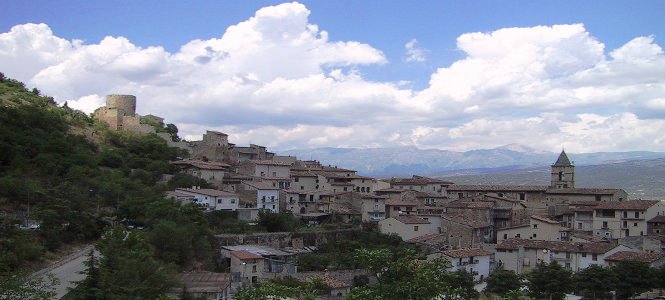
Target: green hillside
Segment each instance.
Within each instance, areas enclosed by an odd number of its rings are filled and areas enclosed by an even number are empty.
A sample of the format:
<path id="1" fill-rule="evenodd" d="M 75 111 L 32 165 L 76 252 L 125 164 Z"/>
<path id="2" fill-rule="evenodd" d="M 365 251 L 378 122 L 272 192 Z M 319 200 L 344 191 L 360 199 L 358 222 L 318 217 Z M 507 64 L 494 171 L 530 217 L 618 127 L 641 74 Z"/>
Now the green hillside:
<path id="1" fill-rule="evenodd" d="M 139 294 L 151 299 L 173 284 L 173 272 L 196 263 L 210 264 L 213 239 L 205 216 L 193 205 L 181 206 L 163 198 L 164 191 L 180 186 L 205 185 L 201 180 L 181 175 L 175 176 L 177 180 L 166 183 L 161 181 L 163 174 L 174 174 L 175 170 L 169 161 L 186 154 L 169 146 L 155 134 L 147 135 L 111 131 L 82 112 L 64 106 L 59 108 L 51 98 L 40 95 L 38 90 L 27 91 L 23 83 L 5 77 L 0 73 L 0 175 L 0 291 L 11 288 L 2 285 L 17 274 L 25 274 L 43 265 L 45 257 L 66 245 L 94 242 L 103 234 L 108 236 L 98 247 L 104 256 L 97 266 L 100 276 L 94 285 L 119 299 L 134 298 Z M 112 225 L 119 224 L 123 219 L 147 229 L 132 233 L 129 240 L 123 233 L 111 232 Z M 158 278 L 161 283 L 143 287 L 136 283 L 148 277 Z M 116 289 L 120 281 L 129 286 Z M 90 298 L 84 295 L 76 298 Z"/>

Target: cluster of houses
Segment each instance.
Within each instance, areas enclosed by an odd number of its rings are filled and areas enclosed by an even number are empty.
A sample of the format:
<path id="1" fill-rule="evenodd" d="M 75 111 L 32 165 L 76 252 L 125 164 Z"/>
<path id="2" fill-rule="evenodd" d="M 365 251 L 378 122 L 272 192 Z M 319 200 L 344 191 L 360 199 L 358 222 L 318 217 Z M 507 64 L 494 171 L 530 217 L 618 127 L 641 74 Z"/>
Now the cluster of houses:
<path id="1" fill-rule="evenodd" d="M 250 222 L 257 220 L 259 211 L 289 212 L 308 224 L 363 222 L 376 224 L 382 233 L 399 235 L 403 240 L 430 253 L 428 258 L 445 257 L 451 262 L 451 270 L 468 270 L 478 282 L 487 277 L 498 265 L 521 274 L 535 267 L 538 263 L 555 261 L 575 272 L 592 265 L 608 266 L 623 260 L 636 260 L 646 262 L 655 267 L 665 264 L 664 244 L 665 238 L 665 202 L 657 200 L 630 200 L 624 190 L 604 188 L 581 188 L 575 186 L 575 168 L 563 150 L 551 168 L 551 179 L 549 185 L 463 185 L 439 179 L 414 175 L 408 178 L 378 179 L 359 175 L 356 171 L 323 164 L 313 160 L 299 160 L 294 157 L 277 155 L 260 146 L 239 147 L 229 142 L 226 133 L 207 131 L 202 140 L 186 144 L 192 158 L 173 162 L 183 172 L 204 180 L 213 188 L 180 188 L 169 192 L 167 196 L 183 203 L 195 203 L 206 211 L 236 211 L 239 219 Z M 246 284 L 286 275 L 297 277 L 297 254 L 307 247 L 289 250 L 272 248 L 262 245 L 232 245 L 221 247 L 222 254 L 230 261 L 231 273 L 227 276 L 184 274 L 183 281 L 199 278 L 212 278 L 230 286 L 235 283 Z M 331 297 L 343 297 L 350 289 L 350 281 L 320 273 L 319 277 L 331 286 Z M 228 296 L 228 289 L 222 289 L 214 294 L 220 299 Z"/>

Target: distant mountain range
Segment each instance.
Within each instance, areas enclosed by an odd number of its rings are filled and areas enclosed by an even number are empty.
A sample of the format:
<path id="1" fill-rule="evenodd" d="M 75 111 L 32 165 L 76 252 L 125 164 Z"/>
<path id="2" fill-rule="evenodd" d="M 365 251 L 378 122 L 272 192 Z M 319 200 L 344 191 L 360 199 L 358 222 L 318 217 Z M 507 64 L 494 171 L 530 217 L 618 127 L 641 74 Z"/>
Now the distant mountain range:
<path id="1" fill-rule="evenodd" d="M 532 167 L 547 167 L 556 161 L 560 152 L 544 152 L 535 150 L 525 146 L 513 144 L 493 149 L 474 150 L 463 152 L 430 149 L 426 150 L 413 147 L 373 148 L 323 148 L 281 151 L 279 155 L 292 155 L 304 160 L 315 159 L 326 165 L 332 165 L 357 170 L 360 174 L 375 177 L 408 176 L 415 174 L 427 176 L 442 175 L 481 174 L 489 173 L 504 172 Z M 578 154 L 568 153 L 569 158 L 578 166 L 614 163 L 630 160 L 665 158 L 665 152 L 632 151 L 634 152 L 603 152 Z"/>
<path id="2" fill-rule="evenodd" d="M 458 152 L 442 150 L 423 150 L 413 147 L 377 148 L 362 149 L 356 148 L 324 148 L 283 151 L 278 154 L 296 156 L 300 159 L 315 159 L 326 165 L 330 165 L 357 170 L 359 174 L 378 178 L 405 177 L 414 174 L 443 178 L 459 184 L 525 184 L 548 185 L 550 180 L 550 165 L 556 161 L 560 152 L 542 152 L 518 145 L 508 145 L 498 148 Z M 592 187 L 621 188 L 627 191 L 632 199 L 665 199 L 665 152 L 632 151 L 626 152 L 568 153 L 568 156 L 576 166 L 576 187 Z"/>

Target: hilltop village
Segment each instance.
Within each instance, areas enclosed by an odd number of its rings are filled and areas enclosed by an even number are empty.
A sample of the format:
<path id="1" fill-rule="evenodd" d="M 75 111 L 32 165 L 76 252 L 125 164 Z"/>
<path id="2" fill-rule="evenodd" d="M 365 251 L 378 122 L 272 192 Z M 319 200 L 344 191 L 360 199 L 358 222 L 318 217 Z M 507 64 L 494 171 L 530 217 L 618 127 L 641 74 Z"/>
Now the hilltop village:
<path id="1" fill-rule="evenodd" d="M 622 189 L 576 187 L 575 167 L 564 150 L 551 165 L 551 179 L 548 185 L 460 185 L 444 180 L 416 175 L 406 178 L 373 178 L 359 175 L 353 170 L 322 164 L 315 160 L 300 160 L 295 157 L 277 155 L 258 145 L 240 146 L 230 143 L 226 134 L 208 130 L 201 141 L 186 142 L 177 140 L 169 133 L 157 133 L 171 145 L 188 151 L 191 157 L 173 162 L 182 172 L 206 180 L 210 188 L 193 187 L 171 190 L 166 196 L 182 203 L 194 203 L 205 211 L 236 211 L 238 219 L 248 222 L 256 222 L 261 212 L 288 212 L 306 224 L 314 227 L 326 224 L 375 224 L 382 233 L 398 235 L 405 242 L 428 253 L 428 259 L 443 257 L 452 262 L 451 271 L 463 269 L 472 274 L 476 282 L 482 282 L 498 266 L 522 275 L 542 263 L 557 262 L 574 273 L 592 265 L 609 266 L 619 261 L 636 260 L 658 267 L 665 264 L 663 249 L 665 238 L 665 202 L 655 200 L 630 200 Z M 276 242 L 270 238 L 259 239 L 246 237 L 232 243 L 228 241 L 218 250 L 231 262 L 229 275 L 207 278 L 224 287 L 207 291 L 226 296 L 238 285 L 249 285 L 280 276 L 298 276 L 297 261 L 299 253 L 316 251 L 317 242 L 294 238 Z M 163 119 L 155 116 L 140 116 L 135 113 L 136 97 L 124 95 L 107 96 L 107 105 L 95 111 L 95 117 L 108 124 L 111 129 L 133 131 L 141 133 L 156 133 L 151 124 L 163 124 Z M 344 297 L 351 288 L 349 272 L 328 272 L 317 275 L 325 279 L 331 289 L 331 297 Z M 201 278 L 188 273 L 182 277 L 192 285 Z"/>

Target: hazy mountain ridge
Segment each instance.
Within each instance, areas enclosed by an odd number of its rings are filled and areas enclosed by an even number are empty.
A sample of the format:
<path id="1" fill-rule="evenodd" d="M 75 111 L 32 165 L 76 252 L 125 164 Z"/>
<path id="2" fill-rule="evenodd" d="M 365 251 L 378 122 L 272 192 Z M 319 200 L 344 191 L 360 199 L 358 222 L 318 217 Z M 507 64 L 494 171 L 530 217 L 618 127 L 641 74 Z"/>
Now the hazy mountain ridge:
<path id="1" fill-rule="evenodd" d="M 575 174 L 576 186 L 581 187 L 621 188 L 627 191 L 631 199 L 665 199 L 665 158 L 629 160 L 621 162 L 593 165 L 584 165 L 576 166 Z M 538 167 L 482 174 L 447 176 L 439 176 L 459 184 L 513 184 L 536 185 L 548 185 L 550 180 L 550 168 Z"/>
<path id="2" fill-rule="evenodd" d="M 523 169 L 530 167 L 549 167 L 557 158 L 560 152 L 544 152 L 535 150 L 525 146 L 512 144 L 492 149 L 483 149 L 460 152 L 431 149 L 419 149 L 415 147 L 371 148 L 323 148 L 296 150 L 289 150 L 278 153 L 282 155 L 294 155 L 301 159 L 318 159 L 322 164 L 331 165 L 357 170 L 360 174 L 375 177 L 408 176 L 412 174 L 431 175 L 451 174 L 451 170 L 458 174 L 471 174 L 492 173 Z M 586 153 L 579 154 L 569 153 L 569 157 L 577 166 L 602 164 L 644 159 L 665 158 L 665 152 L 631 151 L 633 152 L 608 152 Z"/>

